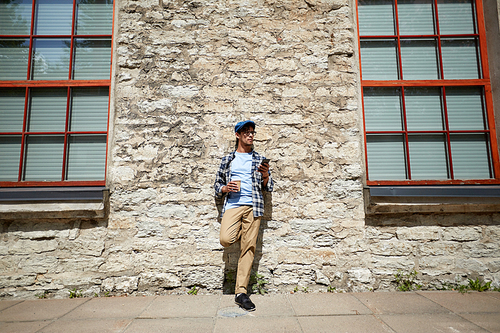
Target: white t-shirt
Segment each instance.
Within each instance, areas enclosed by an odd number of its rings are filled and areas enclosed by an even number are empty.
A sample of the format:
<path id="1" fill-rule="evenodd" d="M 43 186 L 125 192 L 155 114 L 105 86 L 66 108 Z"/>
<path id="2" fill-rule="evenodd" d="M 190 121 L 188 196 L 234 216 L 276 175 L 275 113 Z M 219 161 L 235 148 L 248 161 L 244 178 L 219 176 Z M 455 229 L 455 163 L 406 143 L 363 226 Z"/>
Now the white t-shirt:
<path id="1" fill-rule="evenodd" d="M 243 205 L 247 205 L 252 206 L 253 203 L 252 198 L 252 177 L 251 173 L 252 163 L 252 153 L 241 153 L 235 152 L 235 157 L 231 163 L 231 168 L 230 181 L 241 179 L 241 188 L 240 192 L 230 192 L 226 205 L 226 209 L 236 208 Z"/>

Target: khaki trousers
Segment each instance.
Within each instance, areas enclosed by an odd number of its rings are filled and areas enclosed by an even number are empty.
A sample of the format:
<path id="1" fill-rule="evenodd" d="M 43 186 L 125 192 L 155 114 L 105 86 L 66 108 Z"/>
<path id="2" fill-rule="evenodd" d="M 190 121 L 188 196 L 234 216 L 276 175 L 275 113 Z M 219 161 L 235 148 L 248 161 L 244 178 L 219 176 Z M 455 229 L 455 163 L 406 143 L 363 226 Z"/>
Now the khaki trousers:
<path id="1" fill-rule="evenodd" d="M 227 247 L 241 239 L 240 248 L 240 255 L 238 263 L 235 292 L 236 294 L 241 293 L 247 293 L 247 287 L 249 282 L 251 270 L 255 254 L 256 244 L 260 226 L 261 217 L 253 217 L 253 206 L 242 206 L 230 209 L 225 212 L 221 221 L 220 238 L 220 242 L 222 246 Z"/>

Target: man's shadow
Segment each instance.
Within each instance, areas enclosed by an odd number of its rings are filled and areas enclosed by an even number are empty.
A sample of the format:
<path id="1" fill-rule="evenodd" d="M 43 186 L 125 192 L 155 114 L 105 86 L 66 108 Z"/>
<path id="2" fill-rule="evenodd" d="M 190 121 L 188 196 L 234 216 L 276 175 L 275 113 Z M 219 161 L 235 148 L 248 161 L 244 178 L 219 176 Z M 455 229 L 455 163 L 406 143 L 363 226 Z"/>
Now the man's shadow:
<path id="1" fill-rule="evenodd" d="M 239 241 L 223 250 L 223 260 L 225 264 L 222 284 L 223 286 L 223 294 L 234 294 L 235 290 L 236 276 L 237 269 L 240 252 L 240 243 Z M 262 248 L 263 246 L 263 236 L 264 230 L 268 228 L 268 223 L 272 218 L 272 193 L 263 191 L 264 201 L 264 214 L 261 221 L 256 247 L 254 261 L 252 267 L 252 275 L 248 287 L 249 294 L 252 293 L 252 285 L 256 282 L 255 273 L 258 272 L 259 264 L 263 254 Z M 224 200 L 224 198 L 220 199 L 215 198 L 215 202 L 218 212 L 218 221 L 221 222 L 221 217 Z"/>

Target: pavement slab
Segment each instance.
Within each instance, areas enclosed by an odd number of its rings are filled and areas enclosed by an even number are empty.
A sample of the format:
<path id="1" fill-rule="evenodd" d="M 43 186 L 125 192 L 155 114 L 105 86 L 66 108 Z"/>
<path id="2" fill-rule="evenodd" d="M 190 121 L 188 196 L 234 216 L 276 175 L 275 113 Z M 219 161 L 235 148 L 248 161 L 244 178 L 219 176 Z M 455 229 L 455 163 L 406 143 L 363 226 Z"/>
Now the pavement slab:
<path id="1" fill-rule="evenodd" d="M 491 332 L 500 332 L 500 317 L 499 313 L 481 313 L 477 314 L 460 314 L 460 316 L 469 321 Z"/>
<path id="2" fill-rule="evenodd" d="M 17 333 L 21 332 L 26 333 L 33 333 L 37 332 L 44 327 L 50 324 L 53 321 L 32 321 L 30 322 L 4 322 L 0 323 L 0 331 L 3 333 Z"/>
<path id="3" fill-rule="evenodd" d="M 372 311 L 351 294 L 343 293 L 326 293 L 314 294 L 294 294 L 289 296 L 290 301 L 297 316 L 309 316 L 332 315 L 343 315 L 366 314 L 372 314 Z"/>
<path id="4" fill-rule="evenodd" d="M 496 291 L 491 291 L 493 292 L 485 292 L 485 294 L 487 294 L 492 297 L 499 299 L 500 299 L 500 292 Z"/>
<path id="5" fill-rule="evenodd" d="M 164 332 L 173 333 L 212 333 L 214 329 L 214 320 L 211 318 L 168 318 L 164 319 L 135 319 L 132 323 L 124 332 L 129 333 L 145 332 L 150 333 L 166 333 Z"/>
<path id="6" fill-rule="evenodd" d="M 350 315 L 346 316 L 327 316 L 305 317 L 301 317 L 298 319 L 300 323 L 304 333 L 329 333 L 333 332 L 352 333 L 368 332 L 371 333 L 393 333 L 394 331 L 382 321 L 373 315 Z"/>
<path id="7" fill-rule="evenodd" d="M 89 301 L 65 315 L 62 319 L 67 320 L 72 319 L 76 320 L 80 319 L 97 318 L 101 318 L 105 319 L 110 318 L 127 318 L 139 316 L 153 301 L 155 297 L 105 297 L 101 298 L 94 298 L 89 300 Z"/>
<path id="8" fill-rule="evenodd" d="M 187 296 L 173 295 L 167 296 L 159 296 L 152 301 L 150 305 L 139 317 L 144 319 L 184 317 L 215 317 L 220 303 L 221 295 L 191 295 Z"/>
<path id="9" fill-rule="evenodd" d="M 123 332 L 126 327 L 133 321 L 129 319 L 88 319 L 86 320 L 61 320 L 55 321 L 37 332 L 44 333 L 69 333 L 67 332 L 76 333 L 116 333 Z"/>
<path id="10" fill-rule="evenodd" d="M 22 302 L 23 301 L 0 301 L 0 311 L 1 311 Z"/>
<path id="11" fill-rule="evenodd" d="M 425 291 L 417 293 L 448 309 L 456 313 L 477 313 L 484 312 L 488 313 L 495 312 L 500 312 L 500 298 L 493 297 L 490 293 L 471 292 L 465 293 L 442 291 L 430 291 L 428 292 Z"/>
<path id="12" fill-rule="evenodd" d="M 268 333 L 284 332 L 291 333 L 299 333 L 303 332 L 300 324 L 297 318 L 293 317 L 285 317 L 263 316 L 259 317 L 255 316 L 250 312 L 247 316 L 245 316 L 234 318 L 221 318 L 217 320 L 214 332 L 219 333 L 251 332 Z"/>
<path id="13" fill-rule="evenodd" d="M 411 314 L 420 313 L 448 313 L 451 311 L 419 294 L 411 292 L 398 293 L 382 292 L 376 293 L 370 292 L 372 293 L 365 292 L 367 293 L 360 293 L 354 294 L 356 298 L 372 311 L 377 314 L 392 314 L 413 313 Z"/>
<path id="14" fill-rule="evenodd" d="M 396 333 L 427 333 L 431 332 L 450 333 L 466 332 L 469 333 L 487 333 L 488 331 L 466 320 L 455 314 L 447 314 L 443 313 L 435 314 L 425 313 L 427 314 L 408 314 L 386 315 L 382 315 L 378 316 Z"/>
<path id="15" fill-rule="evenodd" d="M 21 302 L 10 307 L 4 310 L 0 311 L 0 322 L 27 321 L 41 321 L 59 318 L 81 305 L 90 300 L 88 299 L 78 298 L 80 299 L 61 299 L 39 300 L 30 300 Z"/>

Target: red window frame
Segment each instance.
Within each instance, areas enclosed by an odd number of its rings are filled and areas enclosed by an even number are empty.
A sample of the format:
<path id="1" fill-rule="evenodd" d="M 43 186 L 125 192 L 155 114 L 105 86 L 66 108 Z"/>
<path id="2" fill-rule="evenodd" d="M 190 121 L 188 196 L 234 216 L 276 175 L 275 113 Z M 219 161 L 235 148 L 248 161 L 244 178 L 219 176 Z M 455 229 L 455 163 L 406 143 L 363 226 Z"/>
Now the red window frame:
<path id="1" fill-rule="evenodd" d="M 112 64 L 115 6 L 116 0 L 113 1 L 112 24 L 112 28 L 111 35 L 79 35 L 75 34 L 76 24 L 76 14 L 77 0 L 73 0 L 71 35 L 35 35 L 34 31 L 36 4 L 37 0 L 32 0 L 31 17 L 30 35 L 0 35 L 0 38 L 10 39 L 29 38 L 29 51 L 27 76 L 26 80 L 2 80 L 0 77 L 0 88 L 25 88 L 25 98 L 23 122 L 23 127 L 21 132 L 2 132 L 0 135 L 21 135 L 21 148 L 18 177 L 18 181 L 0 181 L 0 187 L 30 187 L 53 186 L 105 186 L 106 180 L 106 171 L 104 174 L 104 180 L 86 181 L 72 181 L 64 180 L 66 173 L 67 163 L 68 139 L 69 135 L 80 134 L 97 134 L 106 135 L 106 149 L 105 166 L 107 166 L 109 121 L 109 116 L 111 89 Z M 22 179 L 24 160 L 24 155 L 27 135 L 64 135 L 64 144 L 61 181 L 23 181 Z M 33 132 L 27 131 L 27 124 L 29 97 L 29 90 L 32 88 L 67 88 L 66 117 L 65 132 Z M 69 112 L 71 100 L 71 89 L 76 87 L 97 87 L 108 88 L 109 93 L 108 100 L 108 114 L 106 127 L 106 131 L 69 131 Z M 36 38 L 64 38 L 71 39 L 69 67 L 67 80 L 35 80 L 31 79 L 33 52 L 33 40 Z M 72 80 L 75 38 L 83 38 L 111 38 L 110 78 L 105 80 Z"/>
<path id="2" fill-rule="evenodd" d="M 393 0 L 394 8 L 394 16 L 396 27 L 396 35 L 384 35 L 360 36 L 359 25 L 358 0 L 356 0 L 356 10 L 361 90 L 361 95 L 363 116 L 365 120 L 365 114 L 363 90 L 366 87 L 385 87 L 400 88 L 402 95 L 402 106 L 404 127 L 402 131 L 367 131 L 363 120 L 364 140 L 364 150 L 366 165 L 367 185 L 371 186 L 382 185 L 448 185 L 471 184 L 500 184 L 500 167 L 498 146 L 497 142 L 489 66 L 488 63 L 483 4 L 482 0 L 471 0 L 475 6 L 475 15 L 477 30 L 477 34 L 463 34 L 451 35 L 455 37 L 473 37 L 478 39 L 480 54 L 478 58 L 480 62 L 481 79 L 473 79 L 447 80 L 444 79 L 426 80 L 363 80 L 361 62 L 361 40 L 366 39 L 397 39 L 397 48 L 401 51 L 401 36 L 399 32 L 397 0 Z M 444 98 L 446 95 L 446 88 L 454 86 L 478 86 L 483 88 L 485 99 L 485 107 L 488 125 L 486 130 L 466 131 L 454 131 L 462 133 L 484 133 L 489 135 L 491 153 L 493 178 L 488 179 L 470 180 L 453 179 L 453 165 L 450 166 L 451 179 L 444 180 L 370 180 L 368 170 L 367 134 L 401 134 L 405 136 L 405 149 L 408 153 L 408 136 L 412 131 L 407 130 L 404 91 L 404 87 L 437 87 L 442 89 Z M 437 34 L 429 35 L 404 35 L 404 38 L 437 38 L 437 43 L 439 58 L 440 73 L 443 73 L 443 67 L 441 47 L 441 38 L 449 35 L 439 35 L 439 14 L 435 19 Z M 428 131 L 427 133 L 444 133 L 446 137 L 448 148 L 447 154 L 450 155 L 450 134 L 455 132 L 450 130 L 446 119 L 446 128 L 442 131 Z M 408 175 L 411 179 L 410 154 L 405 153 Z M 401 52 L 398 52 L 398 67 L 399 77 L 403 77 L 402 72 Z M 434 7 L 437 11 L 438 1 L 434 0 Z M 444 113 L 448 112 L 444 101 Z M 425 131 L 418 131 L 418 133 L 426 133 Z"/>

